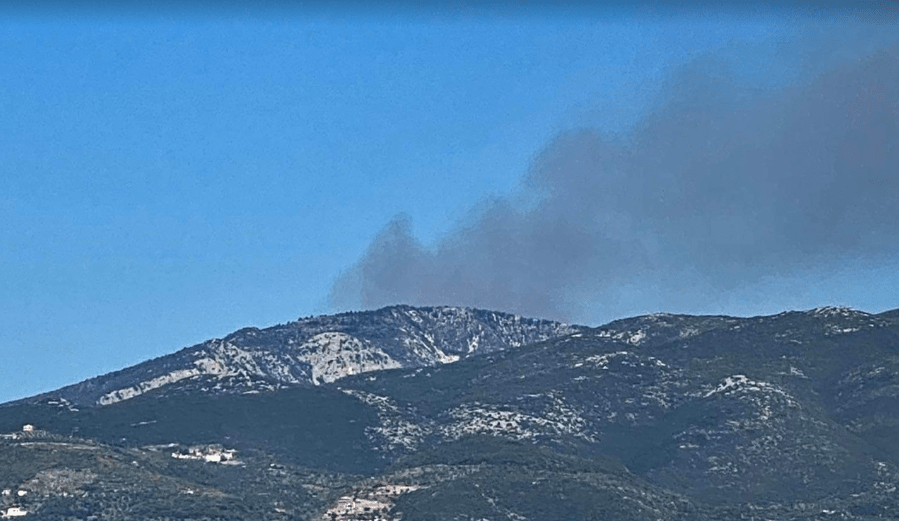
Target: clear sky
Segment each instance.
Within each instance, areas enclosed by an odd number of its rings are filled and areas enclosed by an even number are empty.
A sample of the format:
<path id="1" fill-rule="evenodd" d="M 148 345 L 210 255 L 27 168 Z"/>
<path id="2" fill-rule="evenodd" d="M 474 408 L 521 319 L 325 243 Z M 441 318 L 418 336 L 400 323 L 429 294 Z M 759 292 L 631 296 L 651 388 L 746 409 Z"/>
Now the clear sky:
<path id="1" fill-rule="evenodd" d="M 836 22 L 828 18 L 816 31 L 799 19 L 772 12 L 734 14 L 705 8 L 677 14 L 633 15 L 639 7 L 515 13 L 507 9 L 458 12 L 409 11 L 397 6 L 380 13 L 358 9 L 253 12 L 116 11 L 103 7 L 84 12 L 0 12 L 0 402 L 41 392 L 152 358 L 249 325 L 265 326 L 334 311 L 333 283 L 367 252 L 373 240 L 398 213 L 408 216 L 411 231 L 424 247 L 439 245 L 487 198 L 527 199 L 526 179 L 536 157 L 558 132 L 585 126 L 622 136 L 650 113 L 668 76 L 680 66 L 707 56 L 725 57 L 734 78 L 755 89 L 772 89 L 795 82 L 796 64 L 818 66 L 840 53 L 841 44 L 814 58 L 791 51 Z M 750 314 L 839 303 L 876 311 L 899 306 L 894 258 L 885 262 L 797 274 L 788 284 L 769 278 L 709 308 L 686 306 L 668 311 Z M 636 286 L 625 304 L 575 314 L 572 319 L 595 324 L 636 312 L 658 311 L 655 299 L 638 300 L 653 289 Z M 879 42 L 851 31 L 844 35 L 854 52 Z M 875 23 L 885 35 L 897 27 Z"/>

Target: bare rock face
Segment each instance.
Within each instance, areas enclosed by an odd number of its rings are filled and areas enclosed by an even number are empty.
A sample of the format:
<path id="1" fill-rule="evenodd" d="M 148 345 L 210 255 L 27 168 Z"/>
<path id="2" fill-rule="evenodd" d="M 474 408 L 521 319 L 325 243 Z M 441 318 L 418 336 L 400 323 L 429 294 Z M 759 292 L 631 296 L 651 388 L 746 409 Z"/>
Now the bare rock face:
<path id="1" fill-rule="evenodd" d="M 180 351 L 43 395 L 38 398 L 58 397 L 79 405 L 109 405 L 151 392 L 182 392 L 196 390 L 218 393 L 239 392 L 258 392 L 293 386 L 321 385 L 351 375 L 381 370 L 428 366 L 450 363 L 472 355 L 516 347 L 568 334 L 585 328 L 550 321 L 529 319 L 510 314 L 455 307 L 416 308 L 405 306 L 396 306 L 373 311 L 307 318 L 265 329 L 245 328 L 222 339 L 214 339 Z"/>

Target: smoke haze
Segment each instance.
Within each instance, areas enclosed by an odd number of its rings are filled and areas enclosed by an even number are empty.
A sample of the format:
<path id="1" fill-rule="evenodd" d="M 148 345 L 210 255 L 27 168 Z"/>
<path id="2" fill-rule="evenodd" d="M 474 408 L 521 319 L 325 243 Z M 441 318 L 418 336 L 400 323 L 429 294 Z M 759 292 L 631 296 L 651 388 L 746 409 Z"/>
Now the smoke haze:
<path id="1" fill-rule="evenodd" d="M 705 309 L 769 277 L 790 277 L 863 259 L 869 264 L 885 264 L 899 258 L 899 61 L 899 47 L 894 43 L 877 49 L 840 49 L 839 58 L 823 68 L 814 65 L 836 50 L 823 45 L 805 48 L 786 87 L 750 88 L 726 72 L 734 66 L 712 56 L 698 59 L 670 75 L 653 110 L 625 135 L 611 135 L 598 128 L 573 129 L 558 135 L 536 155 L 523 181 L 524 194 L 485 201 L 431 249 L 412 237 L 410 218 L 401 215 L 384 227 L 362 258 L 335 282 L 330 297 L 335 308 L 376 307 L 393 303 L 462 305 L 510 311 L 529 316 L 585 321 L 624 314 L 636 305 L 673 312 Z"/>

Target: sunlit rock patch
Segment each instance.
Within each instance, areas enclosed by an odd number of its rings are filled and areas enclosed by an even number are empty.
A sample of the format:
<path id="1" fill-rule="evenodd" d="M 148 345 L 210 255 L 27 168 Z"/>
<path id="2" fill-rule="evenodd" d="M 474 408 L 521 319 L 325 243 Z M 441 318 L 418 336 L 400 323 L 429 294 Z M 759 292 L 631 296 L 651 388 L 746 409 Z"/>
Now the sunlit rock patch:
<path id="1" fill-rule="evenodd" d="M 522 399 L 549 398 L 549 404 L 536 410 L 529 407 L 506 405 L 495 405 L 476 402 L 455 407 L 444 414 L 444 419 L 439 429 L 443 439 L 455 440 L 468 435 L 491 435 L 517 440 L 531 440 L 557 437 L 563 435 L 576 437 L 591 441 L 595 441 L 587 429 L 587 423 L 576 409 L 567 405 L 560 397 L 553 395 L 526 395 Z"/>
<path id="2" fill-rule="evenodd" d="M 331 382 L 349 375 L 386 369 L 401 368 L 401 364 L 377 347 L 345 334 L 336 333 L 323 333 L 315 336 L 298 348 L 303 354 L 300 358 L 312 367 L 312 381 L 316 384 Z"/>
<path id="3" fill-rule="evenodd" d="M 385 453 L 411 452 L 417 449 L 423 440 L 432 431 L 429 427 L 416 422 L 409 411 L 404 411 L 390 398 L 356 390 L 344 389 L 343 392 L 358 399 L 364 403 L 375 408 L 377 412 L 379 423 L 378 427 L 367 427 L 366 432 L 380 450 Z"/>

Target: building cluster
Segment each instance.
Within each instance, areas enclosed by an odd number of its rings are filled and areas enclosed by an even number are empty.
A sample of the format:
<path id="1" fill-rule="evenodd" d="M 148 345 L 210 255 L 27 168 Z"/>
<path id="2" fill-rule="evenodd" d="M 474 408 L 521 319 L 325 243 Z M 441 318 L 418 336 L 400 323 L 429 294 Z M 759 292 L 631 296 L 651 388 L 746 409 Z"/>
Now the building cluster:
<path id="1" fill-rule="evenodd" d="M 398 496 L 419 489 L 419 485 L 383 485 L 364 491 L 357 491 L 356 493 L 338 498 L 337 502 L 325 512 L 322 521 L 390 521 L 389 512 Z"/>
<path id="2" fill-rule="evenodd" d="M 232 464 L 238 463 L 235 458 L 236 450 L 232 449 L 223 449 L 221 446 L 211 445 L 209 446 L 195 446 L 188 449 L 187 453 L 181 452 L 173 452 L 172 457 L 178 459 L 196 460 L 213 463 Z"/>
<path id="3" fill-rule="evenodd" d="M 20 517 L 26 516 L 28 513 L 27 509 L 21 506 L 9 506 L 9 497 L 14 503 L 16 498 L 22 498 L 28 494 L 27 490 L 21 490 L 4 489 L 0 494 L 2 498 L 3 508 L 0 508 L 0 518 L 4 519 Z M 5 434 L 0 434 L 0 438 L 5 439 L 18 439 L 24 436 L 34 433 L 36 429 L 32 424 L 25 424 L 20 432 Z"/>

